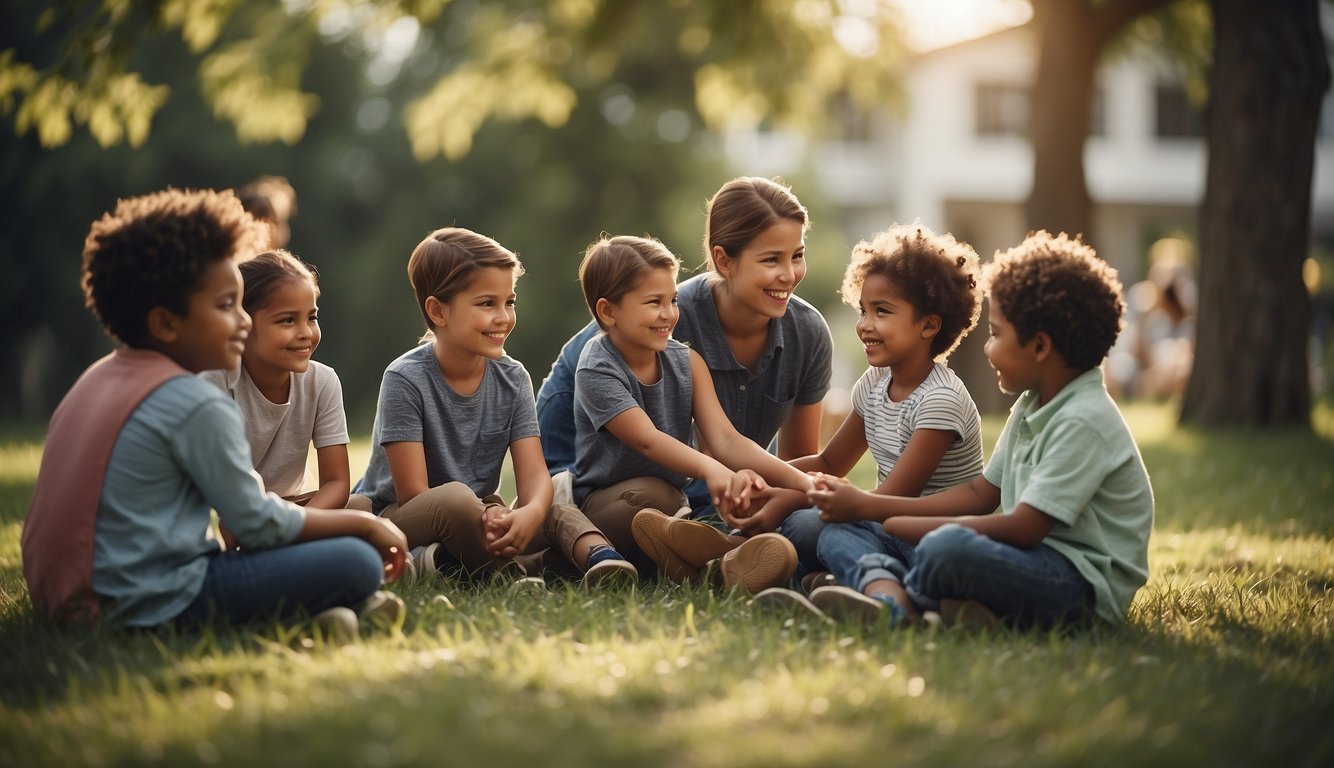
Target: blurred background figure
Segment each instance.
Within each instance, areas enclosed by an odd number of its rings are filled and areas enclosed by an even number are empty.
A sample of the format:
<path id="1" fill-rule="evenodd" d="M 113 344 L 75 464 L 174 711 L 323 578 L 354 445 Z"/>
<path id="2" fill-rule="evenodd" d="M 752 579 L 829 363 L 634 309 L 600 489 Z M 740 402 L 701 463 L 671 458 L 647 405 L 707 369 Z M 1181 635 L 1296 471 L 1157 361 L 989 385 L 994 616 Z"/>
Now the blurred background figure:
<path id="1" fill-rule="evenodd" d="M 1196 288 L 1192 267 L 1192 247 L 1189 242 L 1178 238 L 1162 238 L 1150 247 L 1148 278 L 1132 288 L 1132 302 L 1144 310 L 1138 314 L 1138 328 L 1135 337 L 1139 367 L 1134 390 L 1134 395 L 1158 399 L 1177 396 L 1183 391 L 1192 366 L 1194 353 Z"/>
<path id="2" fill-rule="evenodd" d="M 286 178 L 278 176 L 262 176 L 237 189 L 236 193 L 246 211 L 256 218 L 267 223 L 269 227 L 269 245 L 270 249 L 287 248 L 291 235 L 289 220 L 296 212 L 296 191 Z"/>

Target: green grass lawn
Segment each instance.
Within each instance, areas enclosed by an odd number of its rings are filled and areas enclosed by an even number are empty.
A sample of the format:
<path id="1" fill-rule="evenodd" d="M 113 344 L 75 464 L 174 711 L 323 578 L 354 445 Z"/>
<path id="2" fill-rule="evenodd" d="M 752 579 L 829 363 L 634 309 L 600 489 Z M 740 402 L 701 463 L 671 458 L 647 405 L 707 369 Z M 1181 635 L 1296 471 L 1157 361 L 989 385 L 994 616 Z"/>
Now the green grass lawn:
<path id="1" fill-rule="evenodd" d="M 546 596 L 513 598 L 498 588 L 470 588 L 444 581 L 403 590 L 411 612 L 402 634 L 372 636 L 353 646 L 329 647 L 300 629 L 274 625 L 184 633 L 60 633 L 34 623 L 20 568 L 19 533 L 39 458 L 39 446 L 16 438 L 0 447 L 0 765 L 162 765 L 479 766 L 1072 765 L 1334 765 L 1334 412 L 1319 411 L 1317 435 L 1265 432 L 1201 433 L 1176 429 L 1165 406 L 1134 405 L 1126 409 L 1153 479 L 1159 513 L 1150 552 L 1152 578 L 1136 599 L 1127 625 L 1074 634 L 905 630 L 870 632 L 761 615 L 738 597 L 676 587 L 591 596 L 559 583 Z M 993 444 L 1001 422 L 986 422 L 986 444 Z M 855 476 L 864 485 L 874 474 L 864 461 Z M 366 454 L 362 444 L 354 453 L 354 474 Z"/>

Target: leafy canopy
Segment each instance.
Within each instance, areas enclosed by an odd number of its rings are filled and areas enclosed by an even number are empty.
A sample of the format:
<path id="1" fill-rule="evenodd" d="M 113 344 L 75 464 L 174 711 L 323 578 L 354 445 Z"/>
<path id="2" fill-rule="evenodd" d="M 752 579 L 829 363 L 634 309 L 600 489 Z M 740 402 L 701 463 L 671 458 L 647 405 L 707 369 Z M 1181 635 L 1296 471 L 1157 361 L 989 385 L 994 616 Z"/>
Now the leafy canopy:
<path id="1" fill-rule="evenodd" d="M 160 0 L 155 2 L 57 0 L 15 46 L 0 50 L 0 114 L 11 116 L 20 135 L 33 130 L 44 148 L 68 143 L 75 129 L 86 129 L 103 148 L 124 141 L 137 148 L 149 138 L 153 117 L 171 95 L 168 86 L 145 82 L 135 55 L 149 38 L 177 36 L 198 63 L 199 89 L 215 117 L 233 125 L 241 141 L 297 143 L 320 106 L 320 95 L 303 89 L 313 43 L 344 36 L 365 47 L 382 46 L 391 32 L 408 29 L 414 47 L 432 46 L 440 69 L 433 85 L 401 106 L 414 155 L 421 162 L 440 155 L 453 161 L 470 152 L 475 135 L 488 120 L 538 120 L 552 128 L 569 121 L 582 86 L 611 82 L 623 66 L 650 64 L 656 55 L 686 61 L 691 72 L 694 107 L 707 125 L 717 128 L 772 119 L 776 124 L 809 129 L 820 123 L 830 96 L 842 95 L 861 107 L 897 102 L 905 52 L 892 9 L 875 0 L 731 0 L 727 2 L 584 0 Z"/>

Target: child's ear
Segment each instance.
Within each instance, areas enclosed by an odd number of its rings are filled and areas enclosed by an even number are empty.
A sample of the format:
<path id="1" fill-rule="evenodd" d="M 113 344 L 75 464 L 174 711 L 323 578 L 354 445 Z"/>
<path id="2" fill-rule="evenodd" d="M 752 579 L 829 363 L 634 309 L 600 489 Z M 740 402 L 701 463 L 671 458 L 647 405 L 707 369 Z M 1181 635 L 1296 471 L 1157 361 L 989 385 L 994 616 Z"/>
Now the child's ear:
<path id="1" fill-rule="evenodd" d="M 428 318 L 433 326 L 438 327 L 443 327 L 446 323 L 449 315 L 448 306 L 433 296 L 428 296 L 425 302 L 424 306 Z"/>
<path id="2" fill-rule="evenodd" d="M 731 273 L 732 261 L 723 247 L 719 245 L 714 245 L 711 250 L 712 259 L 716 272 L 721 276 L 731 278 Z"/>
<path id="3" fill-rule="evenodd" d="M 1050 335 L 1042 331 L 1038 331 L 1034 336 L 1033 342 L 1034 346 L 1034 352 L 1036 361 L 1043 362 L 1053 353 L 1054 349 Z"/>
<path id="4" fill-rule="evenodd" d="M 180 318 L 170 310 L 160 305 L 151 308 L 146 318 L 146 325 L 149 336 L 154 340 L 160 343 L 171 343 L 175 341 L 179 332 Z"/>
<path id="5" fill-rule="evenodd" d="M 615 317 L 614 313 L 615 307 L 607 298 L 599 298 L 595 304 L 596 318 L 604 328 L 609 328 L 614 326 L 615 322 Z"/>
<path id="6" fill-rule="evenodd" d="M 942 320 L 940 316 L 936 314 L 931 314 L 922 319 L 922 337 L 926 339 L 932 338 L 940 331 Z"/>

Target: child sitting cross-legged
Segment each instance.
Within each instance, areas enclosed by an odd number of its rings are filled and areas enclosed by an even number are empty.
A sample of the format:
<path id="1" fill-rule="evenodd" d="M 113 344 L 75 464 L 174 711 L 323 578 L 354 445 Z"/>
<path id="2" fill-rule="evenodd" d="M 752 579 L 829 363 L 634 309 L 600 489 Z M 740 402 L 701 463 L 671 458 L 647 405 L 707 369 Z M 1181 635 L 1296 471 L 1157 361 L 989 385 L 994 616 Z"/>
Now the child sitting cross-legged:
<path id="1" fill-rule="evenodd" d="M 921 226 L 895 226 L 854 247 L 841 290 L 844 300 L 859 309 L 856 331 L 870 366 L 853 387 L 851 413 L 821 453 L 792 461 L 801 470 L 844 476 L 869 448 L 878 466 L 877 495 L 916 496 L 938 492 L 981 474 L 983 462 L 980 415 L 965 386 L 944 361 L 977 322 L 981 305 L 977 255 L 971 247 Z M 800 509 L 792 513 L 796 519 L 811 518 L 800 528 L 817 531 L 816 562 L 806 564 L 813 572 L 802 584 L 819 583 L 817 568 L 828 568 L 839 583 L 856 585 L 860 558 L 873 553 L 897 556 L 911 564 L 913 548 L 883 531 L 884 513 L 867 504 L 854 512 L 855 521 L 821 525 L 818 508 Z M 797 591 L 775 588 L 757 594 L 756 603 L 783 609 L 814 610 Z M 806 494 L 800 494 L 800 505 L 806 506 Z"/>
<path id="2" fill-rule="evenodd" d="M 917 498 L 870 495 L 835 477 L 819 477 L 809 496 L 827 522 L 851 520 L 867 508 L 884 517 L 883 530 L 897 540 L 916 546 L 911 559 L 884 552 L 861 557 L 855 587 L 827 586 L 815 590 L 810 601 L 825 614 L 893 624 L 916 618 L 923 611 L 934 612 L 945 623 L 1000 620 L 1022 628 L 1122 621 L 1135 593 L 1147 580 L 1147 548 L 1153 521 L 1153 498 L 1149 478 L 1132 435 L 1105 386 L 1099 366 L 1118 335 L 1124 304 L 1116 274 L 1082 241 L 1038 231 L 985 267 L 982 278 L 989 295 L 987 356 L 1002 391 L 1020 394 L 982 476 L 936 494 Z"/>
<path id="3" fill-rule="evenodd" d="M 227 394 L 192 374 L 238 366 L 252 322 L 242 307 L 243 283 L 236 263 L 261 249 L 264 233 L 230 192 L 168 190 L 119 202 L 116 209 L 93 224 L 84 246 L 82 280 L 87 304 L 109 335 L 124 345 L 87 369 L 54 413 L 22 538 L 23 567 L 37 615 L 69 624 L 102 619 L 114 625 L 139 627 L 198 622 L 214 616 L 233 622 L 312 615 L 339 641 L 357 633 L 358 615 L 395 625 L 402 621 L 403 603 L 394 595 L 377 591 L 383 579 L 395 580 L 404 568 L 407 541 L 396 526 L 362 511 L 304 508 L 267 492 L 253 468 L 241 413 Z M 243 549 L 224 552 L 211 532 L 211 509 Z"/>

